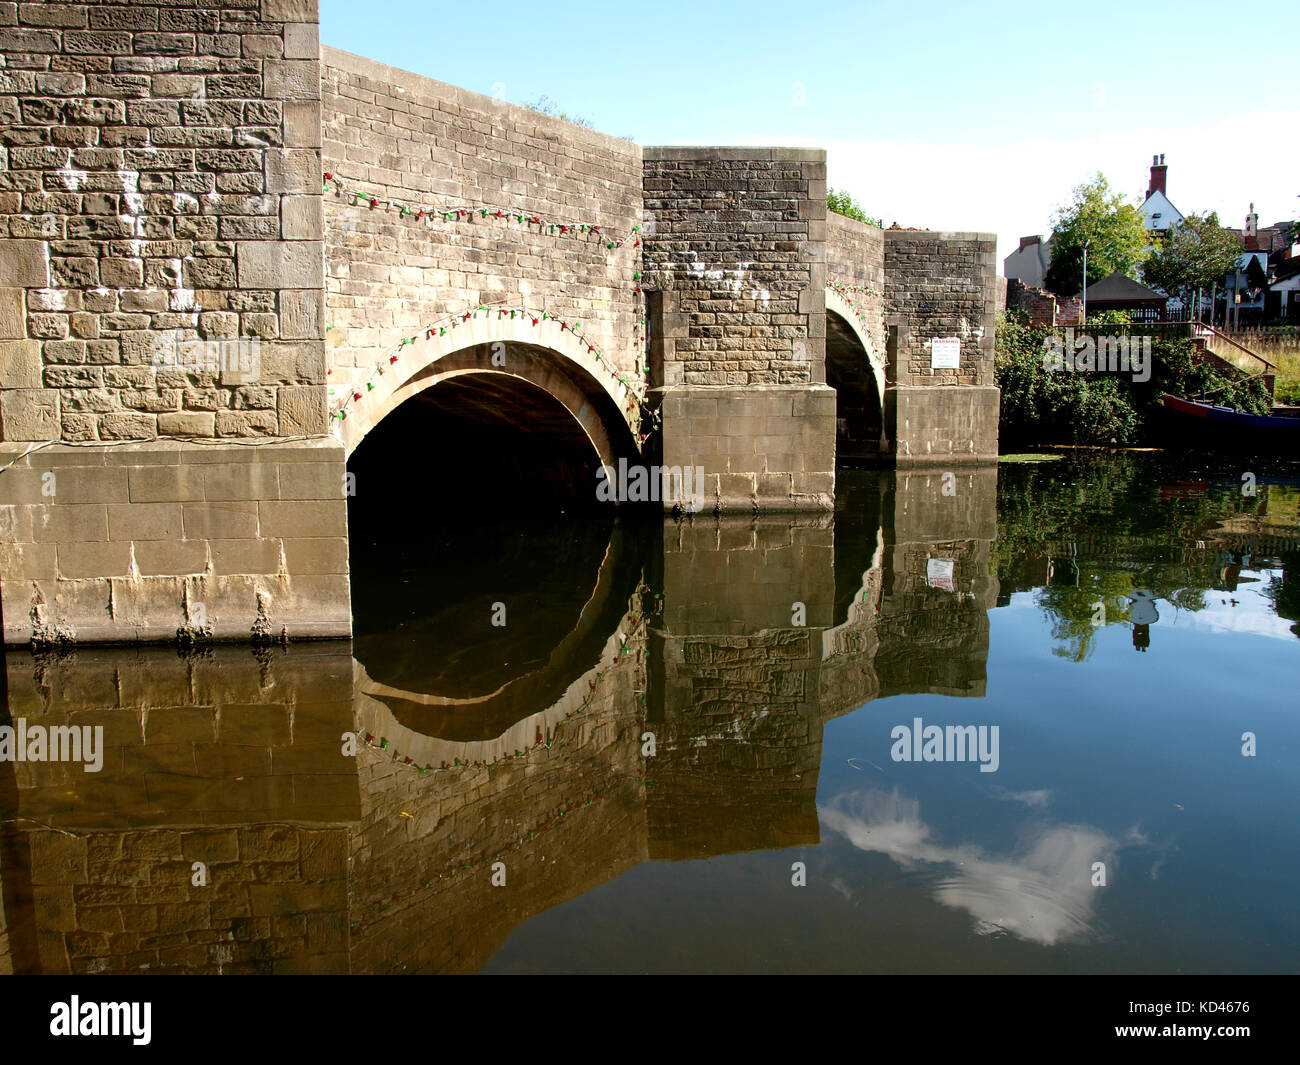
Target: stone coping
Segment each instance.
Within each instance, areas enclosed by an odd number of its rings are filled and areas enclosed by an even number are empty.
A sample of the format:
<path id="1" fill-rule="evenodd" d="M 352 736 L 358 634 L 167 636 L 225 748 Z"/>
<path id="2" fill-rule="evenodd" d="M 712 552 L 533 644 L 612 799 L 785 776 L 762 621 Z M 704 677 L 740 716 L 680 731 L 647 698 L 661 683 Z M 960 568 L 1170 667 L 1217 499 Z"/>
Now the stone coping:
<path id="1" fill-rule="evenodd" d="M 489 113 L 497 112 L 514 120 L 528 122 L 570 141 L 587 143 L 640 160 L 642 148 L 632 141 L 602 133 L 547 115 L 529 108 L 465 89 L 330 46 L 321 45 L 321 60 L 324 68 L 333 67 L 382 82 L 396 91 L 404 91 L 441 99 Z"/>
<path id="2" fill-rule="evenodd" d="M 322 461 L 322 453 L 333 453 L 343 447 L 332 434 L 307 438 L 212 438 L 187 440 L 169 439 L 115 443 L 102 441 L 86 444 L 55 443 L 38 447 L 28 455 L 20 458 L 33 445 L 29 442 L 0 442 L 0 467 L 13 462 L 16 468 L 53 465 L 106 465 L 109 454 L 127 464 L 153 464 L 257 462 L 260 456 L 273 457 L 276 462 L 295 461 L 292 455 L 301 454 L 299 461 Z"/>
<path id="3" fill-rule="evenodd" d="M 883 229 L 885 237 L 893 239 L 914 238 L 919 239 L 951 241 L 991 241 L 996 242 L 997 234 L 989 232 L 965 231 L 939 231 L 908 229 L 891 229 Z"/>
<path id="4" fill-rule="evenodd" d="M 777 161 L 826 162 L 826 149 L 815 148 L 766 146 L 645 146 L 642 150 L 643 160 Z"/>

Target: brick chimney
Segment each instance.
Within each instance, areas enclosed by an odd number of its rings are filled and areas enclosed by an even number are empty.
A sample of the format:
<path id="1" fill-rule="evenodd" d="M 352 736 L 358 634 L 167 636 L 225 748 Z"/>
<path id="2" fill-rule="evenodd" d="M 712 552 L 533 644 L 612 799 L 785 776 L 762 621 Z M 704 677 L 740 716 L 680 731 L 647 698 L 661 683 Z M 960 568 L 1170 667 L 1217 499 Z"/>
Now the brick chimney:
<path id="1" fill-rule="evenodd" d="M 1151 196 L 1153 192 L 1159 191 L 1162 195 L 1167 195 L 1166 184 L 1167 167 L 1164 162 L 1164 154 L 1153 155 L 1153 161 L 1150 171 L 1149 187 L 1147 191 L 1147 198 Z"/>
<path id="2" fill-rule="evenodd" d="M 1033 235 L 1029 236 L 1021 236 L 1018 250 L 1023 250 L 1028 246 L 1039 244 L 1041 240 L 1041 235 Z"/>

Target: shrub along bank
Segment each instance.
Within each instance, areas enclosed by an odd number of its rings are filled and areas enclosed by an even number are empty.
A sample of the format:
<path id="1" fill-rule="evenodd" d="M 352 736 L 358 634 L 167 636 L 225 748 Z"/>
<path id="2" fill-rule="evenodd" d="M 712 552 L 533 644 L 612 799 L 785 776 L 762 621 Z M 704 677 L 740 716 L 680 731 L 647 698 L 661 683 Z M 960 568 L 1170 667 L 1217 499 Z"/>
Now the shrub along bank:
<path id="1" fill-rule="evenodd" d="M 1155 442 L 1152 433 L 1162 394 L 1190 397 L 1205 392 L 1213 402 L 1265 414 L 1270 402 L 1261 379 L 1227 375 L 1199 357 L 1190 338 L 1159 333 L 1143 336 L 1140 330 L 1128 331 L 1126 322 L 1111 315 L 1089 320 L 1083 335 L 1123 338 L 1131 344 L 1149 342 L 1150 364 L 1141 372 L 1097 368 L 1087 359 L 1081 360 L 1085 368 L 1063 368 L 1052 353 L 1069 350 L 1073 332 L 1033 325 L 1015 311 L 998 318 L 995 344 L 997 381 L 1001 391 L 1000 437 L 1004 446 L 1023 442 L 1134 446 Z"/>

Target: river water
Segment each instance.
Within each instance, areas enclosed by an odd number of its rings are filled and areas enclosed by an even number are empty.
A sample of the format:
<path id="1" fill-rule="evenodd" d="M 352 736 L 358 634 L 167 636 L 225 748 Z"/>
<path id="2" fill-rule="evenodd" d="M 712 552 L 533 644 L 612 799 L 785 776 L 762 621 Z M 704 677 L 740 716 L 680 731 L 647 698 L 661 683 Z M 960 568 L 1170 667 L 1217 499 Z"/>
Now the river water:
<path id="1" fill-rule="evenodd" d="M 1080 454 L 951 474 L 841 470 L 834 518 L 465 517 L 353 513 L 354 641 L 199 650 L 85 649 L 64 655 L 6 654 L 7 725 L 102 729 L 98 772 L 74 762 L 0 762 L 0 971 L 401 972 L 1294 972 L 1300 964 L 1300 480 L 1286 470 L 1196 468 L 1151 455 Z"/>

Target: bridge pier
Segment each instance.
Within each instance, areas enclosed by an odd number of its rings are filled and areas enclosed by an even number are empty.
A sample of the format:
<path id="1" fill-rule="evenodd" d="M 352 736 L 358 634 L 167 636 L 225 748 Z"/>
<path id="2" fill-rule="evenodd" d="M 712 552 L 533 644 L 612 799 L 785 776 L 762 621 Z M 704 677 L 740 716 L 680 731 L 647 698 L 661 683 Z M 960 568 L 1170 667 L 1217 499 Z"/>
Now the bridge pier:
<path id="1" fill-rule="evenodd" d="M 663 416 L 663 465 L 701 467 L 705 473 L 707 508 L 726 512 L 830 510 L 834 499 L 835 392 L 825 385 L 826 204 L 824 150 L 771 148 L 649 147 L 642 152 L 645 211 L 645 288 L 652 293 L 648 308 L 651 377 Z"/>
<path id="2" fill-rule="evenodd" d="M 27 445 L 0 444 L 0 467 L 13 463 L 0 477 L 0 599 L 5 643 L 56 646 L 94 642 L 268 640 L 349 636 L 351 632 L 344 450 L 338 441 L 327 437 L 304 440 L 201 443 L 167 440 L 90 447 L 56 444 L 24 455 Z"/>
<path id="3" fill-rule="evenodd" d="M 991 233 L 884 230 L 884 317 L 888 332 L 888 381 L 884 396 L 886 433 L 894 443 L 896 462 L 901 466 L 935 463 L 996 463 L 998 452 L 999 395 L 994 369 L 995 290 L 995 236 Z"/>

